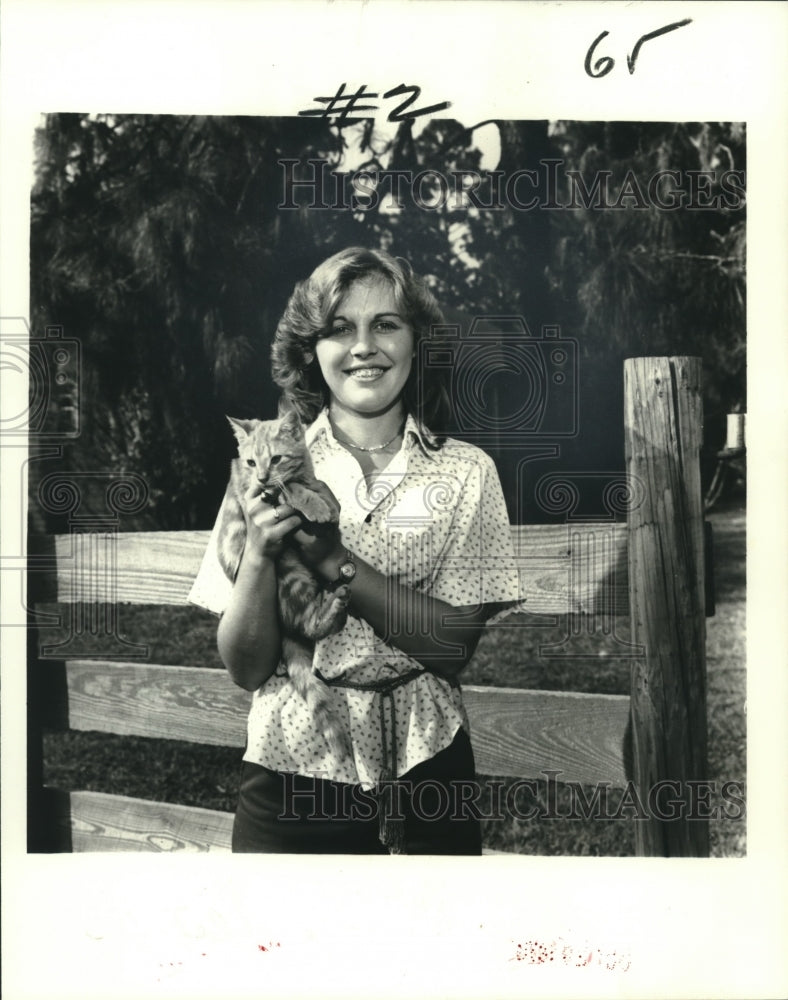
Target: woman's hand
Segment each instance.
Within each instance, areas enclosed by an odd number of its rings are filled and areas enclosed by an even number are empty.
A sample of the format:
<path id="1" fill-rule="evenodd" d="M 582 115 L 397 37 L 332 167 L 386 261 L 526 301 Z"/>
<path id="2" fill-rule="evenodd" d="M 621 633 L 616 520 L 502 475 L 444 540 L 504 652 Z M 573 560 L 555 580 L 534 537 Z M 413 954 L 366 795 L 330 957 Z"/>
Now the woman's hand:
<path id="1" fill-rule="evenodd" d="M 241 506 L 246 523 L 247 535 L 244 558 L 274 560 L 281 551 L 287 536 L 302 523 L 302 519 L 292 508 L 285 504 L 276 507 L 263 500 L 263 486 L 259 483 L 255 483 L 245 492 Z"/>

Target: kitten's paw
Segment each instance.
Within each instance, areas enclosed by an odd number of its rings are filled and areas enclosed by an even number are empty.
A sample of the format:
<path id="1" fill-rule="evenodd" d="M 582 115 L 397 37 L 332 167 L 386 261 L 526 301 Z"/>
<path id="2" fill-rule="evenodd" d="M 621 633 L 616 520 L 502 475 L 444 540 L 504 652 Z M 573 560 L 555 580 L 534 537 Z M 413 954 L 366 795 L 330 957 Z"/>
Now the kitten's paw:
<path id="1" fill-rule="evenodd" d="M 330 619 L 330 629 L 329 634 L 337 634 L 343 629 L 347 621 L 348 614 L 346 604 L 333 604 L 329 617 Z"/>
<path id="2" fill-rule="evenodd" d="M 334 598 L 341 602 L 341 606 L 345 606 L 349 603 L 350 597 L 350 589 L 348 585 L 343 584 L 338 587 L 334 593 Z"/>
<path id="3" fill-rule="evenodd" d="M 300 483 L 292 483 L 287 485 L 283 492 L 287 502 L 303 515 L 306 520 L 316 524 L 330 523 L 338 521 L 338 510 L 335 510 L 335 504 L 329 503 L 326 497 Z"/>
<path id="4" fill-rule="evenodd" d="M 349 602 L 350 594 L 348 587 L 344 587 L 340 589 L 346 592 L 342 594 L 338 591 L 334 594 L 328 607 L 328 616 L 331 620 L 333 624 L 332 631 L 337 632 L 343 628 L 346 622 L 347 616 L 347 607 Z"/>

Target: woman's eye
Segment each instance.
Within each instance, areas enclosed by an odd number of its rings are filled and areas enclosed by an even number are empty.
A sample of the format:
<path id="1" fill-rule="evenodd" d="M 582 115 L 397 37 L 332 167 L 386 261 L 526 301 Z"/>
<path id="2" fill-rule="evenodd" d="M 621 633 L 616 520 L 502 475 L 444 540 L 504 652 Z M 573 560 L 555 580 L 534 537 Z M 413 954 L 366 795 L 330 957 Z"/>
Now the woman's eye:
<path id="1" fill-rule="evenodd" d="M 386 331 L 391 331 L 397 329 L 397 325 L 394 323 L 386 321 L 382 321 L 377 324 L 377 328 Z"/>
<path id="2" fill-rule="evenodd" d="M 257 465 L 256 464 L 255 460 L 250 458 L 246 460 L 246 462 L 247 466 L 251 467 L 255 467 Z"/>

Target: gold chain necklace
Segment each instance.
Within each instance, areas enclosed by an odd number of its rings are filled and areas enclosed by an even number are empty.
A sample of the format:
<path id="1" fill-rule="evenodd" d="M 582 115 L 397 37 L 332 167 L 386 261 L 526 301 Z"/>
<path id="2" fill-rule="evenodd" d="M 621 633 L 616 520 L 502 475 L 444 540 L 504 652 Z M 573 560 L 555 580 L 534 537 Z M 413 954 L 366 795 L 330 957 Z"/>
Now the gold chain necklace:
<path id="1" fill-rule="evenodd" d="M 335 436 L 339 443 L 356 450 L 366 453 L 373 453 L 383 451 L 388 447 L 403 433 L 405 424 L 403 423 L 394 435 L 386 442 L 382 444 L 370 447 L 366 447 L 355 444 L 349 441 L 337 437 L 335 428 L 333 428 Z"/>

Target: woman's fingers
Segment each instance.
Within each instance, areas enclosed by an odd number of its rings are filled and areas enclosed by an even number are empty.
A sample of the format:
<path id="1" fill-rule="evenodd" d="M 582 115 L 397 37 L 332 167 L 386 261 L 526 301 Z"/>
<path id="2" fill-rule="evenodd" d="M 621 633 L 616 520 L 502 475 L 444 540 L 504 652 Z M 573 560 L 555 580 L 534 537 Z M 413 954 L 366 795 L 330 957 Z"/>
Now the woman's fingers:
<path id="1" fill-rule="evenodd" d="M 270 523 L 277 525 L 283 523 L 295 515 L 300 524 L 300 517 L 293 508 L 286 504 L 275 506 L 267 504 L 260 498 L 257 509 L 253 508 L 253 514 L 257 517 L 262 517 L 266 523 Z"/>
<path id="2" fill-rule="evenodd" d="M 261 501 L 262 485 L 256 481 L 244 492 L 242 500 L 242 507 L 245 518 L 248 524 L 252 521 L 255 515 L 259 512 Z"/>
<path id="3" fill-rule="evenodd" d="M 277 537 L 284 538 L 296 529 L 300 527 L 302 523 L 301 517 L 297 514 L 292 515 L 281 519 L 273 526 L 272 533 L 276 533 Z"/>
<path id="4" fill-rule="evenodd" d="M 250 522 L 258 531 L 262 531 L 273 541 L 279 541 L 301 524 L 301 518 L 290 505 L 285 504 L 275 507 L 265 502 L 260 494 L 248 496 L 247 505 L 247 514 Z"/>
<path id="5" fill-rule="evenodd" d="M 262 485 L 258 482 L 253 482 L 243 494 L 243 505 L 247 513 L 251 517 L 258 518 L 261 511 L 271 512 L 276 511 L 275 520 L 280 520 L 288 513 L 292 513 L 292 508 L 283 509 L 287 505 L 282 505 L 277 507 L 266 499 L 266 494 Z"/>
<path id="6" fill-rule="evenodd" d="M 294 508 L 285 503 L 272 508 L 274 521 L 279 523 L 285 520 L 295 514 Z"/>

